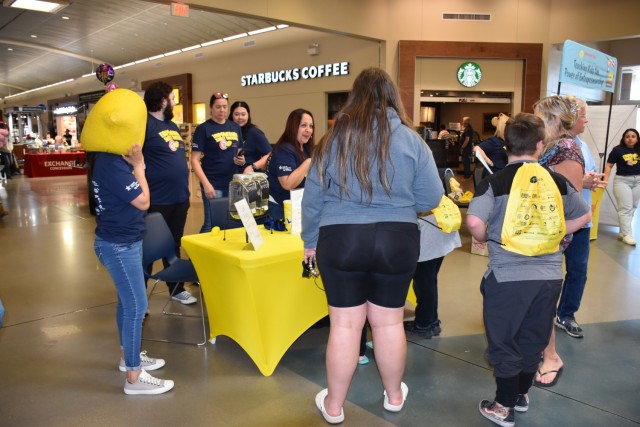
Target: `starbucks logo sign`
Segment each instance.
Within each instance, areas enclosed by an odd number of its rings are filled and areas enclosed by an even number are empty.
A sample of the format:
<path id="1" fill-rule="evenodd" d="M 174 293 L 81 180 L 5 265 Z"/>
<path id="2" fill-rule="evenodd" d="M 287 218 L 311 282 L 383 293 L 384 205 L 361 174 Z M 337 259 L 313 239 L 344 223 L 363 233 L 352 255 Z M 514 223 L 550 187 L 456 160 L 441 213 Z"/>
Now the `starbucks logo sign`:
<path id="1" fill-rule="evenodd" d="M 471 62 L 466 62 L 460 66 L 457 72 L 457 78 L 460 84 L 466 87 L 473 87 L 477 85 L 480 81 L 482 77 L 482 72 L 480 68 L 477 63 Z"/>

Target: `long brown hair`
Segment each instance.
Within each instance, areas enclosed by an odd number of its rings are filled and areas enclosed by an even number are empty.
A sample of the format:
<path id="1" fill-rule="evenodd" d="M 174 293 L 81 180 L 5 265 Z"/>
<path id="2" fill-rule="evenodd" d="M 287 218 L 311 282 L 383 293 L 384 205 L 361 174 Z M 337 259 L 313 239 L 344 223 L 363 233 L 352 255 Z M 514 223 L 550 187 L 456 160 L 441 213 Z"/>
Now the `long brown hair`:
<path id="1" fill-rule="evenodd" d="M 391 194 L 390 182 L 387 177 L 387 169 L 390 162 L 390 137 L 391 133 L 387 116 L 387 107 L 395 110 L 403 123 L 411 128 L 411 123 L 406 114 L 396 86 L 384 70 L 373 67 L 362 71 L 355 80 L 346 104 L 336 117 L 333 127 L 325 134 L 315 149 L 313 160 L 322 181 L 327 169 L 333 146 L 336 145 L 336 156 L 341 198 L 344 190 L 349 197 L 347 182 L 348 171 L 351 167 L 357 179 L 360 187 L 367 196 L 367 200 L 372 201 L 373 185 L 370 175 L 371 165 L 377 161 L 378 165 L 377 175 L 379 181 L 387 195 Z"/>
<path id="2" fill-rule="evenodd" d="M 276 143 L 272 152 L 272 154 L 284 144 L 291 144 L 295 149 L 300 161 L 302 161 L 306 158 L 310 157 L 314 144 L 315 128 L 308 142 L 301 148 L 297 140 L 298 131 L 302 118 L 303 114 L 307 114 L 314 120 L 312 113 L 304 109 L 300 108 L 294 110 L 289 114 L 284 131 Z"/>

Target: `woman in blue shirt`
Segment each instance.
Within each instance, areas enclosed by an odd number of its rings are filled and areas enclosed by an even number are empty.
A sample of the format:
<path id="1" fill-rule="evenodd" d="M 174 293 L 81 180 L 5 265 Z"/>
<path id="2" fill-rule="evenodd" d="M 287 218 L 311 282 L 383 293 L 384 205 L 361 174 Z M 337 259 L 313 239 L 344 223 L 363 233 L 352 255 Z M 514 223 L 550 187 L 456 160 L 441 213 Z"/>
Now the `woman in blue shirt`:
<path id="1" fill-rule="evenodd" d="M 265 135 L 257 126 L 252 123 L 249 105 L 243 101 L 235 101 L 230 108 L 229 120 L 231 120 L 241 127 L 245 161 L 246 165 L 243 172 L 246 174 L 257 171 L 265 171 L 267 160 L 272 150 L 271 146 Z"/>
<path id="2" fill-rule="evenodd" d="M 228 196 L 229 184 L 235 174 L 239 173 L 245 165 L 245 159 L 241 152 L 242 144 L 242 131 L 236 123 L 227 119 L 228 103 L 228 94 L 219 92 L 215 92 L 210 99 L 210 106 L 211 118 L 198 126 L 194 132 L 192 142 L 191 165 L 201 184 L 204 212 L 204 221 L 200 233 L 211 231 L 212 226 L 210 206 L 206 199 L 210 199 Z"/>
<path id="3" fill-rule="evenodd" d="M 283 201 L 289 199 L 291 190 L 304 187 L 305 178 L 311 163 L 311 154 L 314 144 L 314 122 L 312 113 L 303 109 L 296 109 L 289 114 L 284 131 L 275 146 L 267 164 L 267 172 L 269 183 L 269 215 L 275 219 L 284 219 Z"/>
<path id="4" fill-rule="evenodd" d="M 144 215 L 150 204 L 150 194 L 144 171 L 145 166 L 140 144 L 136 144 L 128 150 L 128 154 L 123 156 L 100 152 L 96 153 L 92 167 L 92 179 L 93 195 L 96 207 L 96 224 L 94 250 L 99 260 L 106 268 L 115 284 L 118 300 L 116 317 L 122 351 L 119 370 L 127 373 L 124 388 L 125 394 L 160 394 L 173 389 L 174 381 L 155 378 L 146 372 L 160 368 L 166 364 L 164 360 L 147 357 L 145 352 L 141 352 L 142 323 L 148 305 L 142 262 L 142 241 L 145 228 Z"/>

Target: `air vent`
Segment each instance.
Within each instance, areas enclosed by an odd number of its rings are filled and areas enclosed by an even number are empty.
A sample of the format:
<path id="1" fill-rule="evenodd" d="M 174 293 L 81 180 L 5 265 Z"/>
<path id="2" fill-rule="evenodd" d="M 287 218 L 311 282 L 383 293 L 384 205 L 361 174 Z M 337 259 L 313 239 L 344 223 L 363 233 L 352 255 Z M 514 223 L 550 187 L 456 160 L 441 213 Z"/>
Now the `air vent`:
<path id="1" fill-rule="evenodd" d="M 443 20 L 450 20 L 471 21 L 491 21 L 491 14 L 457 13 L 442 13 Z"/>
<path id="2" fill-rule="evenodd" d="M 251 41 L 247 41 L 243 43 L 243 44 L 245 48 L 247 47 L 251 47 L 255 45 L 256 44 L 255 40 L 249 40 Z"/>

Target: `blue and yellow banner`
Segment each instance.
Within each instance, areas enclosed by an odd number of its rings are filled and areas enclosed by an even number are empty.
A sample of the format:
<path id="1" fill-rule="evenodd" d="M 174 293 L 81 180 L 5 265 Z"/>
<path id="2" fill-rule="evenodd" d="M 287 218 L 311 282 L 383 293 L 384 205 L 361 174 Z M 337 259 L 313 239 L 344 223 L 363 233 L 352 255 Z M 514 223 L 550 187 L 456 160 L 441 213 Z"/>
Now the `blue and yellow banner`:
<path id="1" fill-rule="evenodd" d="M 559 82 L 568 83 L 583 87 L 603 90 L 609 92 L 614 92 L 617 67 L 617 59 L 592 48 L 577 43 L 570 40 L 565 40 L 563 47 Z"/>

